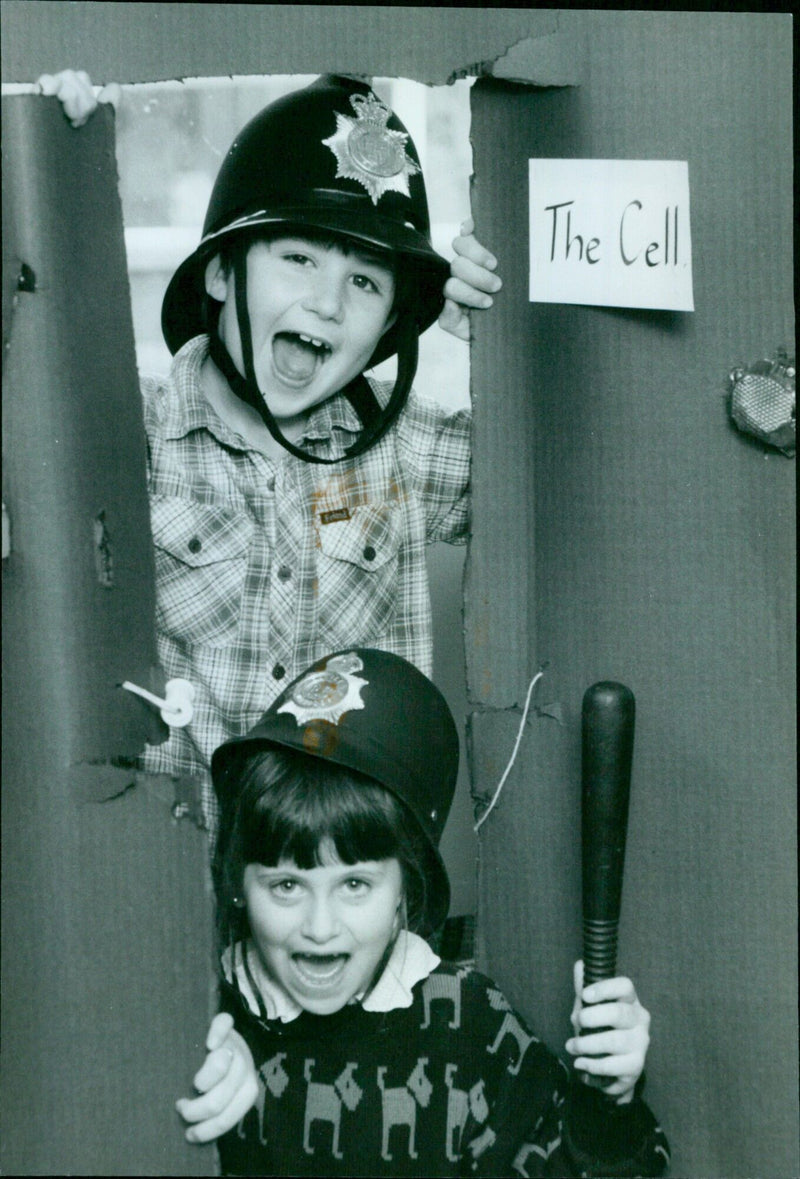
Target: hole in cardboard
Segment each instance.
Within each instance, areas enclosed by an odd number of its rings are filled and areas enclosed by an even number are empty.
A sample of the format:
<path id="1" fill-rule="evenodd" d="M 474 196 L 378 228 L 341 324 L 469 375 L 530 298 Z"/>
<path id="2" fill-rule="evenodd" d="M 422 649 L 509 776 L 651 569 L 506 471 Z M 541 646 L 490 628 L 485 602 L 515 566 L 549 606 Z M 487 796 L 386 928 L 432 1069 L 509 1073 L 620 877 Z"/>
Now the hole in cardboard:
<path id="1" fill-rule="evenodd" d="M 160 316 L 163 294 L 175 268 L 196 248 L 213 183 L 224 156 L 238 131 L 268 103 L 311 82 L 315 75 L 219 78 L 125 86 L 116 121 L 118 163 L 138 364 L 141 372 L 167 374 L 171 358 L 161 335 Z M 434 247 L 447 259 L 453 258 L 451 242 L 470 213 L 471 146 L 470 139 L 470 77 L 438 88 L 404 79 L 372 78 L 372 85 L 379 97 L 395 110 L 409 131 L 419 152 L 427 189 Z M 437 543 L 428 552 L 434 619 L 434 640 L 440 685 L 457 713 L 465 707 L 460 618 L 464 549 Z M 454 410 L 469 406 L 469 345 L 433 325 L 420 340 L 420 360 L 414 385 L 418 392 Z M 474 875 L 475 845 L 464 758 L 460 788 L 443 841 L 453 889 L 453 914 L 474 910 Z M 377 376 L 391 380 L 393 360 L 375 370 Z"/>
<path id="2" fill-rule="evenodd" d="M 138 365 L 143 372 L 167 373 L 171 358 L 161 335 L 160 314 L 164 290 L 174 270 L 196 247 L 216 173 L 236 133 L 266 104 L 311 82 L 315 75 L 275 75 L 263 77 L 210 78 L 126 86 L 117 117 L 117 153 Z M 448 86 L 430 87 L 407 79 L 372 78 L 377 95 L 395 110 L 408 129 L 420 155 L 428 194 L 434 247 L 446 258 L 453 258 L 451 243 L 470 211 L 469 185 L 472 165 L 469 135 L 469 90 L 473 79 L 462 79 Z M 420 363 L 414 387 L 421 393 L 453 409 L 469 405 L 469 347 L 434 325 L 420 340 Z M 374 370 L 379 379 L 392 379 L 392 360 Z"/>

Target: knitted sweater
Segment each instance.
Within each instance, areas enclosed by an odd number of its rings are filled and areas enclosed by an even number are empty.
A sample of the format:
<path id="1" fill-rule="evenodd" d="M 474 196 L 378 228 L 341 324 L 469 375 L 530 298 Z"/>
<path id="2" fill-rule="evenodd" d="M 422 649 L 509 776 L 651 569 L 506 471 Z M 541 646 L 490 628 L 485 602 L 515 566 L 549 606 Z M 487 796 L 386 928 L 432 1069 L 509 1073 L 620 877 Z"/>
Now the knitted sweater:
<path id="1" fill-rule="evenodd" d="M 221 1008 L 230 1012 L 253 1053 L 259 1080 L 259 1098 L 244 1120 L 218 1141 L 223 1173 L 278 1176 L 609 1176 L 661 1176 L 669 1160 L 666 1138 L 641 1098 L 620 1107 L 600 1092 L 571 1078 L 567 1068 L 536 1038 L 489 978 L 470 968 L 442 963 L 412 988 L 410 1006 L 387 1011 L 367 1010 L 357 1002 L 327 1017 L 304 1012 L 287 1022 L 255 1015 L 234 980 L 221 982 Z"/>

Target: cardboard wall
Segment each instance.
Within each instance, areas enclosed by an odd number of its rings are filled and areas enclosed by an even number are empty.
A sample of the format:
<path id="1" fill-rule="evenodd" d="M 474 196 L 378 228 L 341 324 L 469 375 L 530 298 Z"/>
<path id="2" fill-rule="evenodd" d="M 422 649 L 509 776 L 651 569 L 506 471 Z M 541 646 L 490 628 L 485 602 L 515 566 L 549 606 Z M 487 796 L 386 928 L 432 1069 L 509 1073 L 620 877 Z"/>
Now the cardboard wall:
<path id="1" fill-rule="evenodd" d="M 5 500 L 11 520 L 11 554 L 4 564 L 4 796 L 2 1170 L 22 1174 L 211 1174 L 214 1151 L 187 1147 L 172 1105 L 197 1067 L 212 996 L 205 834 L 171 814 L 181 784 L 133 775 L 115 762 L 135 755 L 154 734 L 149 707 L 115 687 L 125 678 L 159 691 L 161 684 L 154 662 L 152 559 L 144 482 L 144 446 L 131 336 L 110 113 L 104 110 L 77 136 L 54 101 L 25 96 L 4 100 L 4 345 Z M 313 6 L 17 3 L 3 3 L 3 81 L 25 82 L 70 65 L 87 69 L 95 80 L 153 80 L 187 75 L 345 70 L 425 77 L 434 82 L 470 68 L 481 55 L 502 56 L 533 31 L 553 34 L 555 18 L 517 12 L 448 14 L 433 10 L 323 9 Z M 448 629 L 440 590 L 459 586 L 461 552 L 435 570 L 438 634 Z M 539 67 L 545 73 L 559 69 L 558 44 L 550 37 Z M 456 684 L 454 650 L 437 661 L 437 674 Z"/>
<path id="2" fill-rule="evenodd" d="M 793 463 L 746 441 L 728 422 L 723 401 L 728 368 L 791 343 L 791 25 L 788 17 L 738 14 L 323 6 L 14 3 L 3 5 L 3 78 L 22 82 L 70 64 L 87 69 L 96 81 L 130 81 L 204 74 L 339 71 L 403 75 L 438 83 L 465 69 L 494 76 L 473 88 L 474 208 L 481 236 L 497 253 L 506 288 L 491 316 L 476 327 L 473 361 L 475 515 L 466 593 L 473 787 L 482 796 L 493 788 L 511 754 L 527 683 L 541 661 L 550 661 L 536 704 L 561 706 L 533 714 L 503 798 L 481 831 L 480 959 L 554 1045 L 566 1035 L 571 960 L 580 952 L 578 852 L 579 712 L 582 693 L 596 678 L 621 678 L 635 691 L 639 711 L 619 965 L 633 974 L 654 1020 L 648 1091 L 675 1147 L 673 1174 L 700 1177 L 797 1174 L 797 1053 L 793 726 Z M 536 155 L 690 160 L 697 313 L 688 316 L 529 305 L 527 299 L 527 158 Z M 32 1173 L 198 1173 L 198 1154 L 164 1163 L 163 1144 L 142 1136 L 140 1109 L 96 1117 L 96 1091 L 75 1102 L 64 1070 L 55 1082 L 43 1065 L 51 1027 L 24 1014 L 35 1070 L 15 1072 L 24 1100 L 11 1106 L 14 1149 L 3 1169 Z M 166 1004 L 134 1011 L 149 1033 L 108 1066 L 106 1091 L 152 1067 L 152 1017 L 171 1058 L 191 1059 L 192 1011 Z M 63 913 L 66 978 L 98 1003 L 105 997 L 87 988 L 86 922 L 113 891 L 105 879 L 79 915 L 64 913 L 49 882 L 55 925 Z M 206 919 L 181 907 L 201 859 L 192 847 L 174 907 L 161 905 L 165 935 Z M 189 947 L 156 934 L 144 978 L 173 978 Z M 156 804 L 129 849 L 173 859 Z M 4 964 L 4 1024 L 39 967 L 29 938 L 10 993 Z M 118 968 L 141 991 L 140 929 L 114 942 Z M 58 796 L 60 768 L 48 761 L 23 781 L 32 798 Z M 87 834 L 79 848 L 103 847 L 101 861 L 120 853 L 109 826 Z M 153 912 L 153 897 L 125 899 L 128 913 Z M 114 1144 L 97 1145 L 97 1122 L 115 1127 Z M 74 816 L 57 811 L 66 831 Z"/>
<path id="3" fill-rule="evenodd" d="M 206 1030 L 210 996 L 211 939 L 205 832 L 172 816 L 175 783 L 135 779 L 124 763 L 167 732 L 150 707 L 117 686 L 125 679 L 159 692 L 164 681 L 155 656 L 153 556 L 145 478 L 145 441 L 135 362 L 110 109 L 76 137 L 57 105 L 30 95 L 3 98 L 4 277 L 9 278 L 4 310 L 3 399 L 3 497 L 11 523 L 11 551 L 3 562 L 2 1020 L 2 1171 L 7 1174 L 213 1173 L 213 1152 L 191 1150 L 181 1137 L 172 1102 L 188 1087 Z"/>
<path id="4" fill-rule="evenodd" d="M 725 394 L 730 367 L 793 345 L 792 232 L 791 22 L 787 17 L 715 13 L 564 13 L 563 24 L 579 22 L 590 46 L 588 71 L 578 88 L 540 91 L 479 80 L 472 92 L 476 222 L 491 233 L 506 285 L 492 320 L 480 324 L 472 356 L 475 498 L 467 603 L 473 780 L 484 795 L 496 784 L 513 747 L 527 685 L 540 663 L 549 662 L 535 702 L 560 706 L 561 721 L 542 710 L 532 718 L 500 802 L 481 829 L 479 956 L 554 1043 L 562 1038 L 569 1007 L 564 981 L 579 950 L 580 707 L 584 690 L 596 680 L 619 679 L 633 688 L 638 709 L 619 965 L 634 976 L 654 1021 L 647 1090 L 675 1148 L 673 1174 L 684 1176 L 779 1176 L 797 1173 L 796 850 L 794 736 L 794 462 L 739 435 L 726 416 Z M 533 157 L 689 160 L 696 312 L 680 314 L 527 304 L 526 160 Z"/>
<path id="5" fill-rule="evenodd" d="M 36 14 L 30 0 L 5 0 L 3 7 L 7 31 L 3 48 L 3 75 L 6 80 L 33 80 L 41 72 L 67 68 L 86 68 L 96 82 L 141 81 L 233 74 L 302 74 L 328 71 L 406 77 L 438 85 L 457 75 L 489 68 L 532 37 L 545 39 L 536 54 L 540 69 L 556 70 L 561 62 L 557 13 L 550 11 L 528 11 L 511 8 L 457 9 L 417 6 L 279 5 L 236 3 L 202 5 L 189 21 L 185 3 L 118 3 L 113 0 L 93 0 L 67 4 L 60 0 L 35 0 Z M 520 63 L 517 50 L 500 70 L 525 73 L 528 66 L 525 52 Z"/>

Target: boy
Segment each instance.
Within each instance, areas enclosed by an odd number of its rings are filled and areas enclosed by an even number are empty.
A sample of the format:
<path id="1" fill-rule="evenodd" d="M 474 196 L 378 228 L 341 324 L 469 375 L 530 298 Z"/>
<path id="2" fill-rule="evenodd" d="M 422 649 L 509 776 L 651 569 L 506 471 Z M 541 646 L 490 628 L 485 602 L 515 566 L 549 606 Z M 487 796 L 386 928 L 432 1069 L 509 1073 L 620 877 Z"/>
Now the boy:
<path id="1" fill-rule="evenodd" d="M 431 622 L 424 548 L 434 540 L 465 543 L 469 524 L 469 414 L 449 414 L 412 393 L 419 334 L 435 321 L 467 340 L 466 308 L 488 306 L 501 281 L 491 272 L 496 263 L 465 227 L 452 269 L 432 248 L 424 183 L 414 145 L 400 122 L 362 81 L 327 76 L 265 108 L 236 138 L 217 176 L 199 246 L 169 282 L 161 322 L 174 359 L 170 378 L 142 380 L 156 566 L 158 651 L 166 677 L 188 679 L 196 689 L 193 720 L 143 756 L 147 771 L 199 777 L 204 785 L 204 810 L 213 828 L 215 806 L 207 767 L 214 748 L 251 727 L 288 680 L 327 650 L 360 642 L 387 649 L 431 673 Z M 74 121 L 82 120 L 95 100 L 85 74 L 41 81 L 44 93 L 57 93 Z M 363 376 L 365 370 L 396 353 L 399 362 L 393 388 Z"/>

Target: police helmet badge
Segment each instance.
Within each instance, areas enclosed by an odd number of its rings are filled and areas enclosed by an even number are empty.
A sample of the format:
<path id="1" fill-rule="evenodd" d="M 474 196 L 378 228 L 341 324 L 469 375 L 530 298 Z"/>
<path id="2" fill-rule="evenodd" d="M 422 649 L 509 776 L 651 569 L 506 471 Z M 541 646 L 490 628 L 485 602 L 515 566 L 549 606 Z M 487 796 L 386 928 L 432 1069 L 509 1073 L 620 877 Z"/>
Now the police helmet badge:
<path id="1" fill-rule="evenodd" d="M 321 142 L 335 154 L 337 161 L 336 177 L 355 180 L 364 186 L 375 205 L 386 192 L 393 191 L 409 196 L 408 178 L 421 170 L 404 149 L 409 137 L 406 133 L 389 129 L 387 125 L 391 111 L 371 93 L 366 96 L 359 94 L 350 95 L 350 102 L 356 114 L 355 120 L 336 111 L 337 128 L 335 134 Z"/>
<path id="2" fill-rule="evenodd" d="M 277 713 L 289 713 L 295 716 L 298 726 L 306 725 L 311 721 L 323 720 L 335 725 L 347 711 L 364 709 L 365 705 L 360 694 L 362 688 L 368 685 L 368 681 L 354 674 L 363 669 L 363 661 L 352 652 L 330 658 L 324 670 L 309 672 L 292 687 L 288 699 L 277 709 Z"/>

